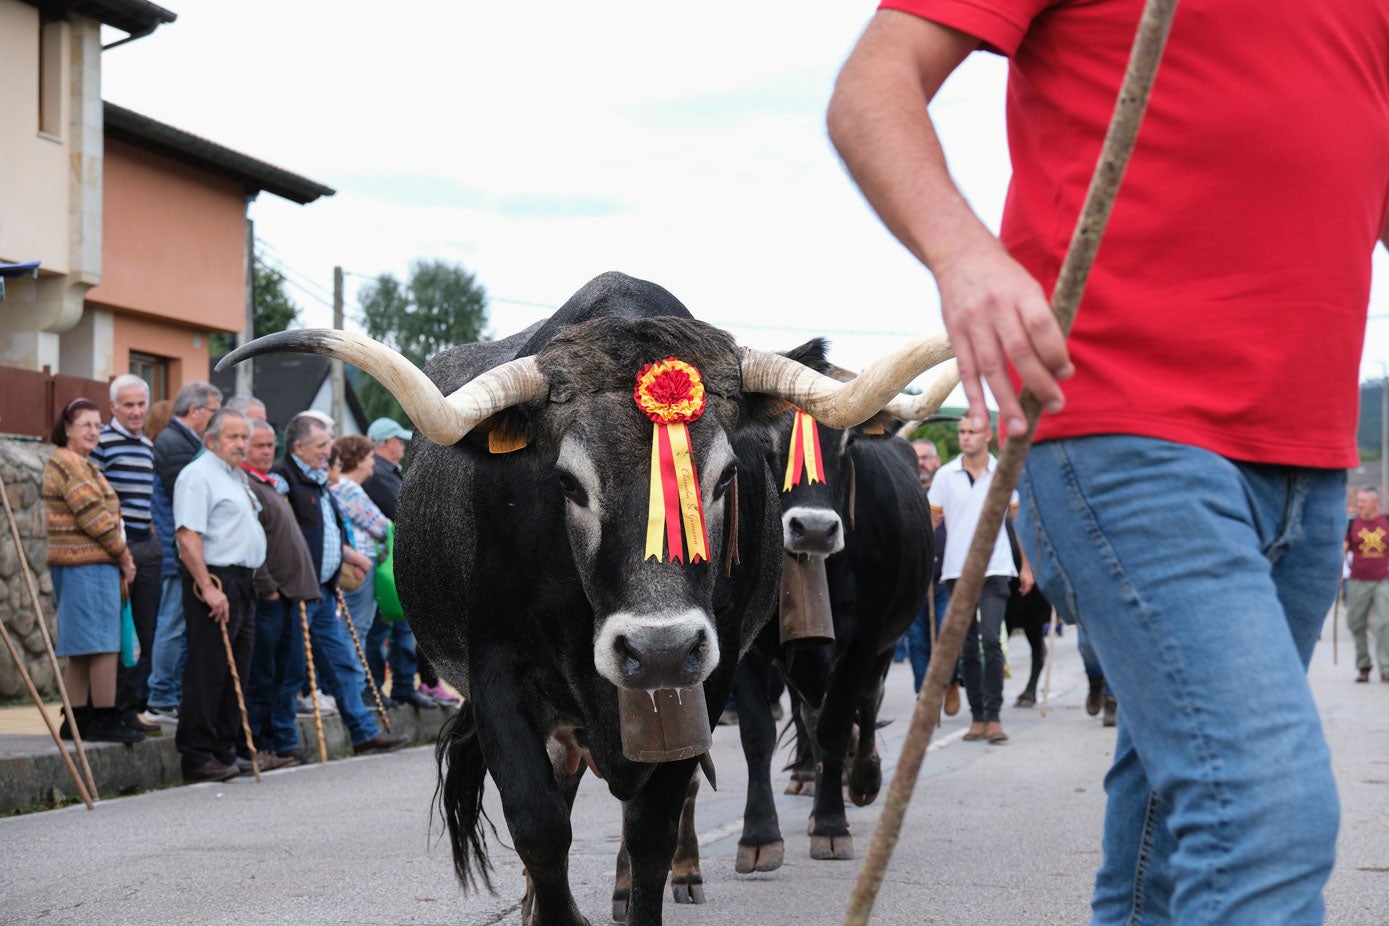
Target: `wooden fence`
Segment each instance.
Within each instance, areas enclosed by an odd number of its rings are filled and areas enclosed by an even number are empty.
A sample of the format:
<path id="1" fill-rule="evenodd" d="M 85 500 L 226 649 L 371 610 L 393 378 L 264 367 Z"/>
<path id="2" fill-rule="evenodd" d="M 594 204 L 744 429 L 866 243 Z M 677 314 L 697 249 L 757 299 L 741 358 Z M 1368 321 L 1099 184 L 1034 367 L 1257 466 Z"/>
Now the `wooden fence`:
<path id="1" fill-rule="evenodd" d="M 109 417 L 109 383 L 53 373 L 48 366 L 39 372 L 0 365 L 0 433 L 47 438 L 58 415 L 67 403 L 80 396 L 93 400 L 102 411 L 103 420 Z"/>

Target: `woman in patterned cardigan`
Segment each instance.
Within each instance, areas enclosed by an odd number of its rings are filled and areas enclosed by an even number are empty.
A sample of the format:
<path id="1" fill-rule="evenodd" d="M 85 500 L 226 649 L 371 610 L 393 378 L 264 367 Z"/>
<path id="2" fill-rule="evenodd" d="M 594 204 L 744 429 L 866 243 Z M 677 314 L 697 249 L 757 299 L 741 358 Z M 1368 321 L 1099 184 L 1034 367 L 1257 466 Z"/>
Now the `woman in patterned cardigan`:
<path id="1" fill-rule="evenodd" d="M 131 743 L 143 740 L 143 735 L 121 724 L 114 705 L 120 637 L 121 584 L 134 578 L 135 565 L 125 542 L 118 497 L 88 456 L 97 444 L 102 423 L 96 403 L 79 397 L 68 404 L 54 425 L 50 440 L 57 446 L 45 467 L 42 490 L 47 519 L 48 565 L 57 603 L 57 654 L 68 658 L 63 678 L 73 707 L 73 718 L 81 735 L 87 740 Z M 69 723 L 65 720 L 61 734 L 70 739 Z"/>

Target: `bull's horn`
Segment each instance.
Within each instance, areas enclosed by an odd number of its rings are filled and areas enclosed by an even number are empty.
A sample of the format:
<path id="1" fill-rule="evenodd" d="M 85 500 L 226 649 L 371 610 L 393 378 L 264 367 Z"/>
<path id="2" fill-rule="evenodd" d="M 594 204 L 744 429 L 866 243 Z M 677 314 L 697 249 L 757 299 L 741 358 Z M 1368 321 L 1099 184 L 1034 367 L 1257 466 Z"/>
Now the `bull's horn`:
<path id="1" fill-rule="evenodd" d="M 890 401 L 884 409 L 903 419 L 916 424 L 938 411 L 948 396 L 960 382 L 957 362 L 952 359 L 941 364 L 933 370 L 931 379 L 919 395 L 911 396 L 900 396 Z"/>
<path id="2" fill-rule="evenodd" d="M 879 359 L 849 383 L 840 383 L 801 364 L 777 354 L 745 348 L 742 369 L 744 391 L 776 395 L 794 404 L 828 426 L 836 428 L 849 428 L 861 423 L 883 409 L 913 378 L 953 356 L 953 350 L 944 332 L 911 343 Z"/>
<path id="3" fill-rule="evenodd" d="M 393 349 L 361 334 L 334 329 L 296 329 L 265 336 L 237 348 L 218 363 L 217 371 L 261 354 L 293 352 L 321 354 L 353 364 L 381 383 L 400 403 L 404 411 L 427 439 L 442 445 L 454 444 L 480 422 L 506 408 L 548 395 L 548 384 L 532 356 L 515 360 L 487 371 L 446 397 L 422 371 Z"/>

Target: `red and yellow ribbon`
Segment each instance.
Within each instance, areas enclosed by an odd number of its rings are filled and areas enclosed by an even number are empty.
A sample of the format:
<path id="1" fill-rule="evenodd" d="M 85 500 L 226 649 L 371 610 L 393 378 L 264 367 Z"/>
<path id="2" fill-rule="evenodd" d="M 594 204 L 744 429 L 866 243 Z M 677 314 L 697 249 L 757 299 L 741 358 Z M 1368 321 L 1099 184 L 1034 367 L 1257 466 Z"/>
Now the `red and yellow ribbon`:
<path id="1" fill-rule="evenodd" d="M 687 425 L 701 416 L 707 403 L 699 370 L 683 361 L 671 357 L 643 367 L 637 377 L 634 398 L 639 408 L 654 424 L 651 462 L 647 533 L 643 559 L 661 559 L 664 544 L 668 548 L 670 562 L 682 562 L 687 552 L 689 564 L 708 560 L 708 544 L 699 483 Z"/>
<path id="2" fill-rule="evenodd" d="M 791 436 L 786 472 L 782 491 L 787 492 L 803 479 L 807 485 L 826 481 L 818 436 L 817 423 L 812 416 L 797 408 Z"/>

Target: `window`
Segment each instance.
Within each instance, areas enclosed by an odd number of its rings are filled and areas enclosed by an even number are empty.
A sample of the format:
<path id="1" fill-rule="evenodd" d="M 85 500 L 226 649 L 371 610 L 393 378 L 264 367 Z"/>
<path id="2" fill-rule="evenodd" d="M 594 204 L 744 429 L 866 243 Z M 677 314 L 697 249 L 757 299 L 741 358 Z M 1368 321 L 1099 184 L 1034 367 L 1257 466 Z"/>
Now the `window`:
<path id="1" fill-rule="evenodd" d="M 63 134 L 62 111 L 62 73 L 63 65 L 62 44 L 64 22 L 57 20 L 42 20 L 39 27 L 38 42 L 38 85 L 39 133 L 56 138 L 61 138 Z"/>
<path id="2" fill-rule="evenodd" d="M 169 359 L 132 351 L 130 355 L 129 372 L 144 379 L 149 386 L 151 395 L 151 403 L 169 398 L 168 393 L 168 373 Z"/>

